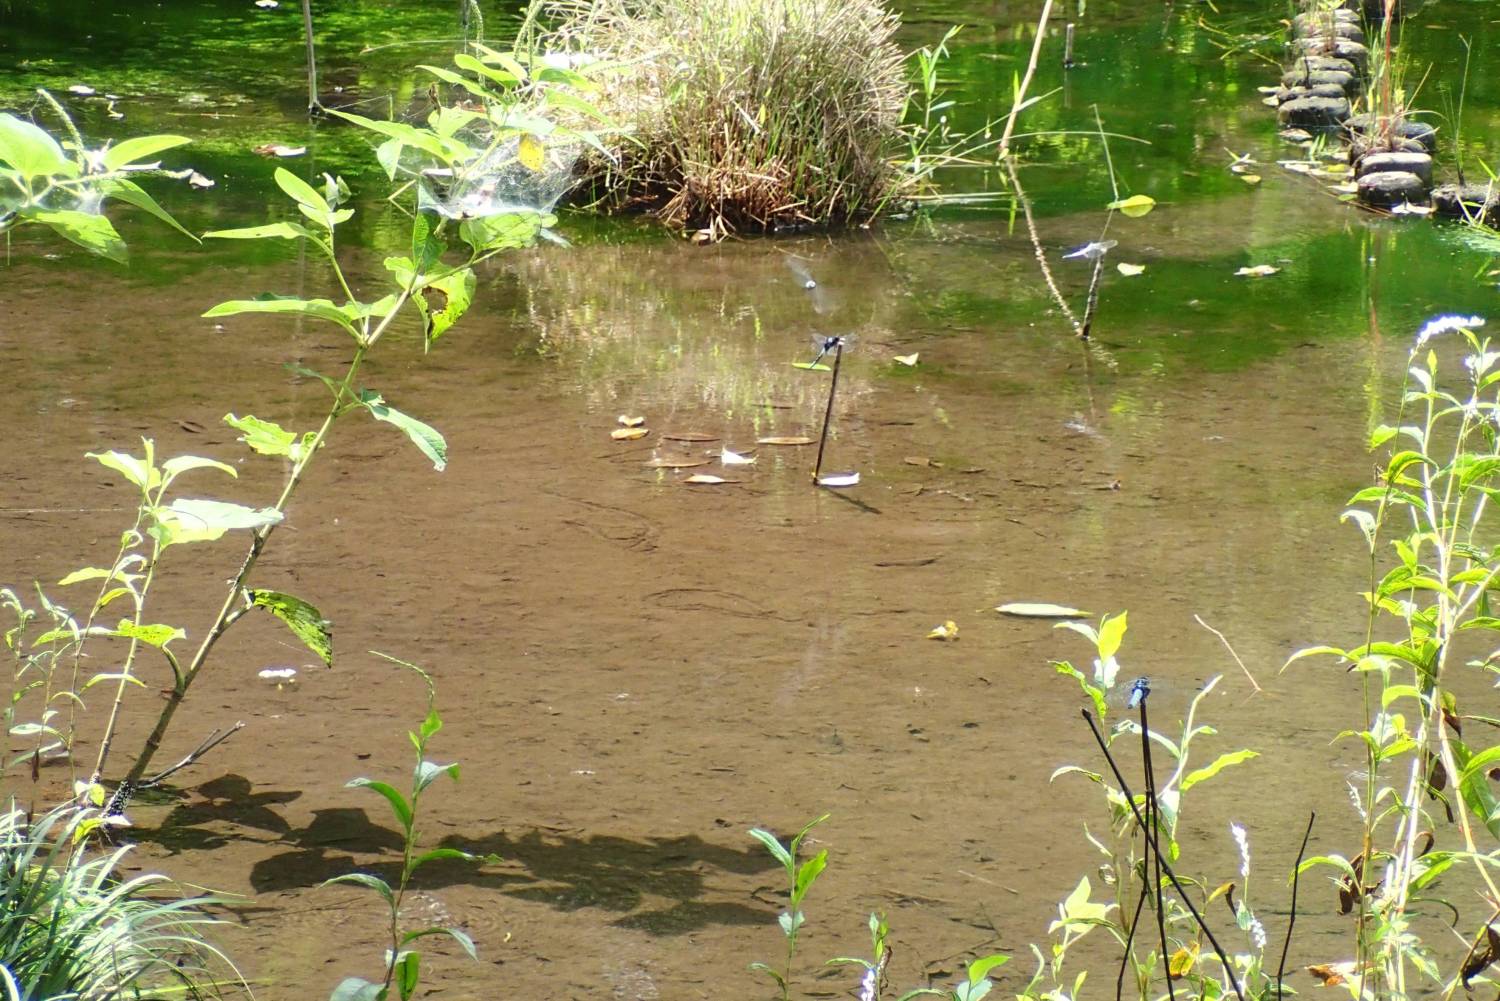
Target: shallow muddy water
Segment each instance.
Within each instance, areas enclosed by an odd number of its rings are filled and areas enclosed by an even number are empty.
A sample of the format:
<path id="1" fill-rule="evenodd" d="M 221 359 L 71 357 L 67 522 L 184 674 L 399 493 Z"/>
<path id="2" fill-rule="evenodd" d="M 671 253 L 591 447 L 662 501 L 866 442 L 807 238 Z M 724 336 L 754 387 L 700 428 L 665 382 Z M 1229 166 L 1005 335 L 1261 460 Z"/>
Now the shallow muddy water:
<path id="1" fill-rule="evenodd" d="M 1217 881 L 1239 868 L 1227 820 L 1248 826 L 1269 913 L 1281 923 L 1284 874 L 1310 808 L 1323 812 L 1311 851 L 1350 851 L 1343 779 L 1361 759 L 1332 735 L 1353 723 L 1358 682 L 1321 664 L 1276 672 L 1292 649 L 1361 631 L 1362 543 L 1337 514 L 1372 472 L 1363 441 L 1395 397 L 1411 333 L 1432 312 L 1486 312 L 1495 296 L 1489 256 L 1456 228 L 1361 215 L 1275 160 L 1291 156 L 1254 88 L 1278 75 L 1270 62 L 1215 47 L 1221 32 L 1275 32 L 1280 5 L 1235 2 L 1221 11 L 1094 2 L 1080 26 L 1081 69 L 1027 120 L 1028 129 L 1108 128 L 1152 141 L 1111 145 L 1121 183 L 1161 202 L 1148 217 L 1111 222 L 1112 259 L 1147 265 L 1134 279 L 1107 272 L 1093 347 L 1080 346 L 1046 294 L 1023 222 L 1004 211 L 947 212 L 854 235 L 688 246 L 640 225 L 562 218 L 574 246 L 521 252 L 486 268 L 475 308 L 426 358 L 407 331 L 373 361 L 366 383 L 446 434 L 452 461 L 439 475 L 391 427 L 349 421 L 294 501 L 256 580 L 313 599 L 336 624 L 337 666 L 323 670 L 271 621 L 238 625 L 181 712 L 163 759 L 186 753 L 213 726 L 248 724 L 164 797 L 134 808 L 144 865 L 242 898 L 222 941 L 266 998 L 323 996 L 342 976 L 374 973 L 382 932 L 369 898 L 319 882 L 355 868 L 392 873 L 401 848 L 380 803 L 345 780 L 404 775 L 421 684 L 366 651 L 381 650 L 431 669 L 446 722 L 435 756 L 464 763 L 460 785 L 433 787 L 425 840 L 500 856 L 497 865 L 435 867 L 419 880 L 411 920 L 462 926 L 480 943 L 479 964 L 448 950 L 423 971 L 444 995 L 645 999 L 768 997 L 745 964 L 779 956 L 780 875 L 746 829 L 792 832 L 814 816 L 831 865 L 809 899 L 802 943 L 806 996 L 848 996 L 856 977 L 821 972 L 821 959 L 865 950 L 864 916 L 883 910 L 894 932 L 893 985 L 945 982 L 975 953 L 1013 953 L 1003 987 L 1020 987 L 1057 904 L 1099 860 L 1082 835 L 1108 823 L 1085 781 L 1048 776 L 1065 762 L 1098 767 L 1076 689 L 1048 661 L 1087 658 L 1080 637 L 991 611 L 1001 601 L 1049 601 L 1130 614 L 1124 669 L 1158 678 L 1157 720 L 1173 720 L 1205 678 L 1225 676 L 1202 710 L 1220 728 L 1202 753 L 1252 746 L 1263 755 L 1194 792 L 1183 826 L 1184 866 Z M 281 364 L 338 365 L 344 345 L 289 323 L 199 318 L 231 294 L 321 289 L 326 276 L 292 249 L 194 248 L 131 221 L 132 270 L 96 264 L 35 236 L 15 240 L 0 292 L 0 361 L 9 375 L 6 488 L 0 494 L 0 581 L 23 584 L 103 561 L 128 518 L 122 491 L 84 451 L 155 444 L 236 462 L 242 477 L 217 495 L 268 503 L 282 470 L 239 446 L 219 418 L 230 409 L 301 426 L 321 412 L 322 396 Z M 176 94 L 192 70 L 153 60 L 166 28 L 236 32 L 252 16 L 183 4 L 134 26 L 127 68 L 157 67 L 126 108 L 128 126 L 201 130 L 220 190 L 162 199 L 197 227 L 250 224 L 280 210 L 250 144 L 308 141 L 310 170 L 339 169 L 379 193 L 357 135 L 289 118 L 298 94 L 296 32 L 211 68 L 186 112 Z M 1098 235 L 1111 189 L 1095 139 L 1039 143 L 1022 175 L 1060 286 L 1080 309 L 1088 268 L 1060 255 Z M 1030 42 L 1029 3 L 909 8 L 910 41 L 933 41 L 953 19 L 970 21 L 957 49 L 965 116 L 997 115 Z M 349 3 L 330 18 L 333 73 L 350 66 L 365 97 L 406 86 L 398 68 L 434 56 L 365 46 L 451 32 L 446 10 L 412 19 Z M 817 435 L 828 377 L 801 371 L 812 332 L 857 335 L 843 365 L 827 465 L 863 477 L 843 494 L 810 486 L 814 448 L 755 446 L 765 436 Z M 198 637 L 241 553 L 226 540 L 166 568 L 156 615 Z M 37 52 L 5 80 L 6 98 L 93 66 L 102 91 L 124 26 L 46 52 L 33 22 L 8 47 Z M 350 270 L 373 275 L 397 226 L 374 196 L 362 200 Z M 1491 136 L 1498 76 L 1476 65 L 1466 134 Z M 750 467 L 649 468 L 651 459 L 702 459 L 723 446 L 757 455 Z M 1311 917 L 1296 959 L 1316 961 L 1341 926 Z M 297 687 L 269 688 L 255 672 L 284 663 L 302 668 Z M 1227 148 L 1263 164 L 1255 188 L 1229 174 Z M 618 414 L 646 416 L 651 436 L 611 442 Z M 1198 617 L 1223 632 L 1265 691 L 1259 694 Z M 137 745 L 156 696 L 145 691 L 124 743 Z M 274 88 L 252 78 L 256 57 L 285 70 Z M 1421 35 L 1436 61 L 1454 24 Z M 1232 273 L 1260 262 L 1282 270 L 1258 282 Z M 697 471 L 740 481 L 702 488 L 682 482 Z M 1310 912 L 1332 911 L 1331 890 L 1315 887 Z M 924 638 L 951 618 L 957 643 Z"/>

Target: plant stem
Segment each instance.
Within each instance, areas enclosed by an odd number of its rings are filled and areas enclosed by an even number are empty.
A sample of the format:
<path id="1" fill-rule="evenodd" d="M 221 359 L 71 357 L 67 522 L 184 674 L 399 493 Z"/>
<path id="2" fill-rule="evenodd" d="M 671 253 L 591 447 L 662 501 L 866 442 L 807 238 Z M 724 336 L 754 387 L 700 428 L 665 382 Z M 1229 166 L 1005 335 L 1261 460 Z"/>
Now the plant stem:
<path id="1" fill-rule="evenodd" d="M 1054 0 L 1045 0 L 1037 25 L 1036 34 L 1028 65 L 1013 101 L 1001 139 L 998 151 L 999 158 L 1004 159 L 1008 156 L 1010 141 L 1018 115 L 1025 101 L 1025 97 L 1034 75 L 1038 62 L 1041 48 L 1045 38 L 1046 29 Z"/>

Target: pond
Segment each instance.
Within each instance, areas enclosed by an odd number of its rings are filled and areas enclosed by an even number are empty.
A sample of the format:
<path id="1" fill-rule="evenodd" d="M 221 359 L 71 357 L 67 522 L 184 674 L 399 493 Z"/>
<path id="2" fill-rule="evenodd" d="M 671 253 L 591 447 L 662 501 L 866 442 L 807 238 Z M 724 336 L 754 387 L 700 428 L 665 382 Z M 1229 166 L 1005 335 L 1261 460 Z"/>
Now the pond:
<path id="1" fill-rule="evenodd" d="M 1096 123 L 1103 123 L 1120 194 L 1150 194 L 1158 208 L 1142 218 L 1115 217 L 1092 346 L 1077 341 L 1044 287 L 1024 220 L 1004 198 L 857 231 L 694 246 L 643 222 L 561 215 L 569 247 L 543 245 L 487 265 L 472 312 L 425 358 L 415 329 L 372 363 L 368 384 L 448 436 L 451 463 L 440 475 L 390 427 L 352 421 L 301 491 L 263 566 L 262 584 L 310 597 L 336 625 L 337 662 L 324 670 L 272 621 L 245 621 L 179 715 L 167 758 L 241 718 L 247 728 L 132 814 L 148 867 L 239 897 L 222 943 L 266 997 L 314 997 L 380 961 L 380 916 L 357 891 L 318 884 L 353 868 L 393 872 L 401 842 L 350 777 L 399 777 L 422 706 L 421 684 L 366 651 L 384 651 L 432 670 L 445 720 L 436 756 L 464 764 L 460 785 L 434 788 L 424 838 L 501 858 L 494 866 L 437 866 L 417 885 L 413 920 L 458 924 L 479 942 L 481 961 L 432 957 L 424 974 L 451 996 L 713 998 L 766 996 L 747 962 L 778 955 L 779 872 L 745 831 L 759 825 L 789 835 L 815 816 L 831 863 L 807 905 L 804 985 L 844 997 L 853 979 L 814 969 L 825 956 L 861 954 L 867 913 L 884 911 L 894 932 L 893 984 L 944 982 L 975 952 L 1015 954 L 1002 986 L 1019 988 L 1059 901 L 1099 860 L 1082 831 L 1107 824 L 1085 781 L 1048 778 L 1063 763 L 1099 766 L 1074 687 L 1048 662 L 1089 659 L 1080 637 L 992 611 L 1002 601 L 1048 601 L 1131 616 L 1122 662 L 1163 681 L 1158 714 L 1174 717 L 1205 678 L 1225 675 L 1203 709 L 1220 729 L 1211 748 L 1263 751 L 1204 790 L 1184 828 L 1185 852 L 1226 879 L 1238 865 L 1226 822 L 1242 821 L 1275 893 L 1310 809 L 1325 810 L 1314 851 L 1353 851 L 1342 777 L 1362 764 L 1353 745 L 1330 743 L 1358 680 L 1326 666 L 1277 670 L 1295 648 L 1362 634 L 1366 553 L 1339 511 L 1372 472 L 1365 441 L 1397 395 L 1411 334 L 1432 313 L 1491 311 L 1494 256 L 1460 227 L 1364 214 L 1277 160 L 1296 158 L 1257 88 L 1277 82 L 1284 5 L 1094 2 L 1077 20 L 1078 66 L 1065 74 L 1050 43 L 1023 126 L 1021 178 L 1061 291 L 1080 309 L 1091 269 L 1061 254 L 1098 237 L 1114 193 Z M 268 291 L 321 293 L 327 275 L 295 246 L 203 245 L 122 214 L 134 262 L 124 270 L 30 233 L 12 240 L 0 298 L 0 356 L 9 374 L 6 486 L 0 496 L 0 579 L 48 582 L 105 558 L 131 512 L 114 479 L 82 454 L 154 437 L 159 452 L 208 454 L 240 466 L 232 496 L 268 504 L 282 471 L 245 453 L 220 418 L 229 410 L 305 425 L 324 402 L 283 363 L 337 364 L 345 345 L 277 318 L 202 319 L 216 301 Z M 297 5 L 173 2 L 100 11 L 91 3 L 0 6 L 0 107 L 37 111 L 33 88 L 83 84 L 120 99 L 67 98 L 90 137 L 170 131 L 195 139 L 180 155 L 216 186 L 154 189 L 190 230 L 254 224 L 285 213 L 258 144 L 306 146 L 306 156 L 278 162 L 306 176 L 339 171 L 359 193 L 344 257 L 353 275 L 371 277 L 402 232 L 365 138 L 353 129 L 305 119 Z M 317 5 L 326 83 L 378 116 L 426 87 L 411 66 L 446 61 L 455 29 L 452 7 L 350 1 Z M 989 0 L 909 0 L 903 42 L 928 45 L 961 22 L 948 73 L 963 128 L 1003 114 L 1031 46 L 1036 4 Z M 1500 116 L 1494 0 L 1415 11 L 1405 41 L 1413 66 L 1434 68 L 1417 103 L 1440 110 L 1461 85 L 1462 33 L 1474 44 L 1462 132 L 1480 159 Z M 862 475 L 844 494 L 811 487 L 812 449 L 755 444 L 819 431 L 827 377 L 797 369 L 813 332 L 857 335 L 843 363 L 827 462 Z M 180 559 L 162 579 L 157 615 L 199 636 L 239 555 L 227 542 Z M 652 458 L 705 459 L 722 446 L 756 455 L 721 487 L 685 486 L 693 471 L 647 466 Z M 999 191 L 999 172 L 945 175 L 950 190 Z M 632 443 L 610 439 L 620 414 L 645 416 L 653 435 Z M 297 686 L 268 687 L 256 673 L 286 663 L 302 669 Z M 139 742 L 156 694 L 146 690 L 124 741 Z M 1223 644 L 1194 617 L 1221 631 L 1265 691 L 1257 694 Z M 1259 165 L 1254 186 L 1227 168 L 1240 155 Z M 947 619 L 960 626 L 956 643 L 925 638 Z M 1234 275 L 1259 263 L 1280 269 L 1268 279 Z"/>

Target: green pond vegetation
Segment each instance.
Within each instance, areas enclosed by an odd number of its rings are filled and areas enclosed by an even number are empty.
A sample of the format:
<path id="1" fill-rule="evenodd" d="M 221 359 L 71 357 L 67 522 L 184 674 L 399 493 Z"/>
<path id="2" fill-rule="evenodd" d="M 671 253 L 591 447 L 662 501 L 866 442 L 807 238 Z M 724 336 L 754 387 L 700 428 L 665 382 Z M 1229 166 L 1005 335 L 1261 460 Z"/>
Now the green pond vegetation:
<path id="1" fill-rule="evenodd" d="M 259 566 L 291 520 L 291 504 L 359 420 L 399 437 L 439 473 L 451 458 L 438 422 L 401 408 L 398 370 L 378 364 L 398 346 L 445 354 L 485 288 L 486 267 L 551 241 L 550 272 L 596 249 L 647 245 L 807 227 L 856 228 L 890 218 L 889 263 L 924 252 L 896 241 L 949 218 L 980 219 L 1001 260 L 985 264 L 1091 366 L 1240 367 L 1313 337 L 1329 303 L 1365 295 L 1370 260 L 1427 253 L 1382 288 L 1401 305 L 1410 347 L 1394 397 L 1369 389 L 1374 480 L 1326 516 L 1348 522 L 1369 560 L 1362 590 L 1368 610 L 1363 634 L 1289 653 L 1288 671 L 1323 657 L 1358 676 L 1362 704 L 1331 711 L 1328 737 L 1356 747 L 1364 766 L 1329 808 L 1354 811 L 1358 844 L 1306 854 L 1315 818 L 1282 818 L 1302 846 L 1290 871 L 1253 869 L 1250 837 L 1238 822 L 1209 843 L 1240 875 L 1216 886 L 1198 875 L 1204 839 L 1190 840 L 1192 789 L 1235 782 L 1243 765 L 1278 749 L 1220 746 L 1201 687 L 1180 720 L 1151 720 L 1150 684 L 1126 672 L 1127 617 L 1032 601 L 1002 604 L 1000 614 L 1055 623 L 1087 644 L 1081 664 L 1058 658 L 1055 673 L 1077 687 L 1099 758 L 1060 766 L 1054 779 L 1088 786 L 1098 809 L 1075 826 L 1102 861 L 1079 878 L 1025 954 L 966 955 L 962 974 L 942 984 L 890 984 L 891 928 L 883 912 L 868 915 L 869 955 L 809 958 L 799 946 L 820 877 L 839 860 L 810 841 L 837 820 L 823 814 L 788 837 L 758 826 L 747 833 L 786 874 L 780 938 L 745 936 L 745 961 L 783 1001 L 809 995 L 816 967 L 840 970 L 840 991 L 867 1001 L 930 996 L 969 1001 L 1003 993 L 1039 1001 L 1098 995 L 1278 1001 L 1287 995 L 1301 881 L 1332 882 L 1351 921 L 1315 975 L 1359 1001 L 1491 991 L 1500 976 L 1500 806 L 1491 777 L 1500 766 L 1497 714 L 1472 693 L 1493 685 L 1500 563 L 1490 508 L 1500 489 L 1500 359 L 1476 302 L 1500 238 L 1477 220 L 1439 230 L 1306 231 L 1271 217 L 1250 259 L 1226 260 L 1216 247 L 1160 263 L 1123 233 L 1232 200 L 1242 214 L 1260 181 L 1235 149 L 1212 174 L 1182 170 L 1182 152 L 1260 106 L 1234 99 L 1248 77 L 1235 60 L 1279 45 L 1291 12 L 1248 3 L 1140 24 L 1087 54 L 1108 62 L 1152 31 L 1168 58 L 1121 59 L 1111 73 L 1064 77 L 1050 0 L 989 60 L 977 55 L 985 30 L 949 32 L 960 12 L 933 8 L 942 32 L 904 49 L 898 15 L 868 0 L 571 0 L 487 17 L 463 4 L 464 38 L 453 38 L 453 15 L 353 3 L 319 15 L 325 121 L 266 126 L 265 101 L 298 104 L 295 90 L 229 97 L 259 59 L 301 72 L 265 19 L 242 9 L 224 15 L 201 77 L 219 96 L 172 104 L 247 119 L 168 131 L 161 107 L 137 131 L 132 102 L 81 81 L 129 48 L 131 27 L 110 54 L 78 42 L 25 59 L 6 79 L 0 126 L 0 224 L 12 260 L 78 247 L 59 269 L 135 264 L 164 296 L 192 262 L 151 273 L 149 231 L 176 241 L 164 254 L 256 265 L 304 253 L 322 272 L 316 291 L 233 288 L 201 316 L 315 325 L 338 350 L 286 364 L 324 402 L 312 421 L 220 403 L 244 461 L 280 471 L 274 497 L 236 495 L 241 466 L 202 454 L 160 455 L 151 433 L 88 453 L 130 497 L 131 514 L 95 564 L 1 589 L 11 661 L 5 768 L 10 803 L 0 829 L 0 986 L 13 999 L 202 996 L 244 989 L 235 961 L 214 945 L 218 898 L 165 891 L 170 874 L 129 875 L 130 806 L 233 735 L 217 733 L 166 769 L 159 759 L 182 703 L 222 661 L 220 641 L 246 617 L 270 617 L 322 664 L 334 664 L 333 630 L 313 596 L 258 586 Z M 328 881 L 367 889 L 390 939 L 365 976 L 328 985 L 332 1001 L 409 1000 L 431 983 L 422 949 L 441 937 L 472 958 L 484 947 L 460 927 L 410 918 L 412 882 L 424 866 L 495 861 L 422 838 L 428 791 L 460 768 L 428 756 L 443 725 L 432 675 L 396 655 L 380 655 L 424 682 L 409 782 L 354 778 L 390 810 L 402 847 L 395 879 L 354 871 Z M 1257 320 L 1301 309 L 1286 322 L 1168 343 L 1151 335 L 1159 304 L 1140 292 L 1165 271 L 1178 298 Z M 955 325 L 1020 307 L 980 282 L 912 266 L 920 314 Z M 212 617 L 198 638 L 155 614 L 158 576 L 223 539 L 203 583 Z M 857 473 L 819 478 L 846 341 L 827 334 L 817 359 L 780 374 L 826 404 L 811 490 L 857 486 Z M 1431 56 L 1408 26 L 1402 78 L 1389 52 L 1368 91 L 1376 114 L 1418 114 L 1410 67 Z M 1500 105 L 1500 82 L 1475 79 L 1464 86 L 1460 153 L 1477 165 Z M 36 25 L 89 12 L 14 1 L 0 9 L 22 26 L 0 49 L 23 55 Z M 201 64 L 132 63 L 119 78 L 138 91 L 177 89 Z M 1147 101 L 1105 102 L 1102 89 L 1191 92 L 1171 122 L 1153 121 Z M 194 38 L 203 12 L 168 6 L 154 29 Z M 397 40 L 336 55 L 368 20 Z M 655 223 L 588 221 L 587 209 L 651 210 Z M 916 352 L 892 357 L 882 378 L 906 380 L 925 363 Z M 83 703 L 106 705 L 99 734 L 78 733 Z M 378 252 L 379 274 L 354 272 L 350 247 Z M 616 442 L 650 435 L 640 418 L 621 415 Z M 1081 22 L 1119 15 L 1057 4 L 1056 16 Z M 733 487 L 734 472 L 685 477 L 704 489 Z M 765 436 L 766 448 L 803 448 L 814 437 Z M 926 638 L 957 643 L 959 624 L 947 620 Z M 1453 277 L 1453 246 L 1481 264 Z M 121 744 L 127 719 L 146 730 L 139 747 Z M 1135 324 L 1147 330 L 1145 347 L 1117 342 Z M 1004 95 L 980 108 L 949 93 Z M 814 307 L 818 280 L 793 268 Z M 595 243 L 565 247 L 570 223 Z M 1140 776 L 1117 764 L 1138 750 Z M 68 788 L 49 781 L 65 761 Z"/>

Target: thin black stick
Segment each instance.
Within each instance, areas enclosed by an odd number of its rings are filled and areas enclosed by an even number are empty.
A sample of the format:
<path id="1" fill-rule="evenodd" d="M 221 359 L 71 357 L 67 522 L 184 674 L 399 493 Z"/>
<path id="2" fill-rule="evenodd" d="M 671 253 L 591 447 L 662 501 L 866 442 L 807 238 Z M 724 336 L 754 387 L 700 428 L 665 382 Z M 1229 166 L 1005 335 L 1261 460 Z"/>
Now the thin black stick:
<path id="1" fill-rule="evenodd" d="M 1165 974 L 1169 998 L 1175 1001 L 1175 990 L 1172 983 L 1170 955 L 1165 928 L 1165 916 L 1164 896 L 1161 886 L 1161 855 L 1157 842 L 1157 825 L 1159 821 L 1159 814 L 1150 747 L 1147 707 L 1149 689 L 1144 689 L 1138 704 L 1146 794 L 1146 814 L 1150 827 L 1144 832 L 1152 847 L 1149 860 L 1156 907 L 1156 917 L 1161 947 L 1161 956 Z M 1143 866 L 1143 875 L 1148 867 Z"/>
<path id="2" fill-rule="evenodd" d="M 1316 816 L 1312 811 L 1293 870 L 1290 912 L 1288 925 L 1276 977 L 1278 1001 L 1282 1001 L 1284 971 L 1298 908 L 1296 904 L 1300 866 L 1304 856 Z"/>
<path id="3" fill-rule="evenodd" d="M 1245 1000 L 1232 966 L 1213 933 L 1183 888 L 1153 839 L 1149 843 L 1160 862 L 1161 868 L 1196 922 L 1204 932 L 1230 979 L 1230 983 L 1238 1001 Z M 1132 792 L 1110 753 L 1092 715 L 1086 708 L 1080 711 L 1091 730 L 1138 824 L 1144 829 L 1145 825 L 1141 812 L 1135 804 Z"/>
<path id="4" fill-rule="evenodd" d="M 141 782 L 139 788 L 148 788 L 156 785 L 174 773 L 192 764 L 233 735 L 245 726 L 244 721 L 239 721 L 227 731 L 221 731 L 217 728 L 195 749 L 177 763 L 154 776 Z"/>
<path id="5" fill-rule="evenodd" d="M 1096 260 L 1092 276 L 1084 315 L 1078 337 L 1087 342 L 1090 338 L 1091 326 L 1097 307 L 1099 287 L 1101 283 L 1105 254 L 1101 253 Z"/>
<path id="6" fill-rule="evenodd" d="M 843 338 L 838 338 L 834 345 L 835 357 L 830 386 L 814 472 L 814 483 L 818 483 L 820 479 L 825 447 L 833 408 L 843 347 Z"/>

